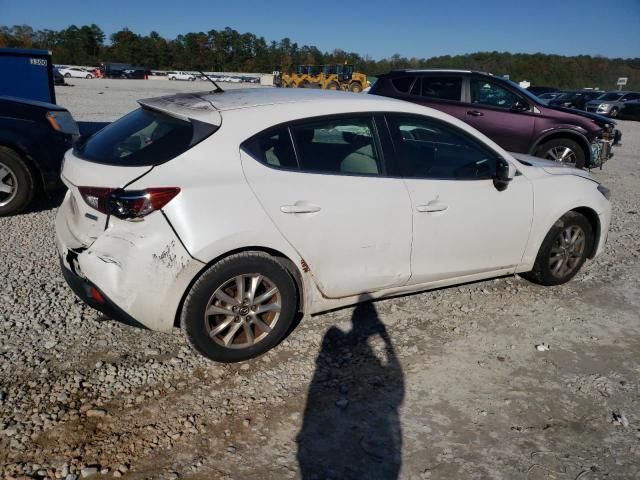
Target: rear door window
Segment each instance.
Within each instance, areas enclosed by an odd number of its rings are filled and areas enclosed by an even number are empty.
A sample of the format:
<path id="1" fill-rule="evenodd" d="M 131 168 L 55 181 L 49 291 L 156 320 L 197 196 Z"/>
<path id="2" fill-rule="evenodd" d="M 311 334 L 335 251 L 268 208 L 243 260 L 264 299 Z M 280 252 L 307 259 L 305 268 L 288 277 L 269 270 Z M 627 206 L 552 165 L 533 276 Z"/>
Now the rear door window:
<path id="1" fill-rule="evenodd" d="M 462 86 L 462 77 L 456 77 L 434 76 L 435 77 L 424 76 L 422 80 L 420 95 L 424 97 L 432 98 L 455 101 L 460 101 Z"/>
<path id="2" fill-rule="evenodd" d="M 280 127 L 276 129 L 264 132 L 254 137 L 243 145 L 243 149 L 254 158 L 262 163 L 276 168 L 293 169 L 297 169 L 297 162 L 290 135 L 287 127 Z"/>
<path id="3" fill-rule="evenodd" d="M 78 157 L 98 163 L 127 166 L 140 166 L 157 165 L 170 160 L 180 155 L 217 130 L 215 125 L 194 121 L 187 121 L 179 119 L 148 109 L 140 108 L 121 118 L 98 132 L 76 147 L 75 153 Z"/>
<path id="4" fill-rule="evenodd" d="M 330 119 L 311 123 L 294 125 L 291 129 L 301 170 L 312 172 L 339 174 L 372 175 L 383 175 L 383 167 L 375 140 L 373 122 L 372 117 L 365 117 Z"/>
<path id="5" fill-rule="evenodd" d="M 401 93 L 408 93 L 410 90 L 412 85 L 415 78 L 414 76 L 406 76 L 404 77 L 400 77 L 392 78 L 391 82 L 396 90 Z"/>

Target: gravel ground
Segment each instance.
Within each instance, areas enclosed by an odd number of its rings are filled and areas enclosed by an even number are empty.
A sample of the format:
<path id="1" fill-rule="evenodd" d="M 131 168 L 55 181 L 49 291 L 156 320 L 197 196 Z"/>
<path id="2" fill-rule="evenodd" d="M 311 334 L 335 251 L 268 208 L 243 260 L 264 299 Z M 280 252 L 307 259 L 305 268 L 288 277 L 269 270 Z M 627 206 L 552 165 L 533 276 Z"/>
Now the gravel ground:
<path id="1" fill-rule="evenodd" d="M 179 332 L 164 334 L 131 328 L 106 319 L 74 298 L 61 276 L 53 240 L 54 201 L 44 201 L 23 215 L 0 219 L 0 403 L 0 477 L 7 478 L 256 479 L 311 478 L 502 479 L 627 479 L 640 477 L 640 242 L 640 123 L 620 122 L 625 141 L 609 164 L 593 174 L 612 188 L 614 217 L 606 251 L 564 287 L 542 288 L 515 276 L 396 298 L 308 318 L 276 349 L 257 360 L 235 365 L 210 364 L 191 351 Z M 58 98 L 80 121 L 110 120 L 135 107 L 134 98 L 199 87 L 203 84 L 93 80 L 58 89 Z M 535 346 L 545 343 L 549 351 L 538 351 Z"/>

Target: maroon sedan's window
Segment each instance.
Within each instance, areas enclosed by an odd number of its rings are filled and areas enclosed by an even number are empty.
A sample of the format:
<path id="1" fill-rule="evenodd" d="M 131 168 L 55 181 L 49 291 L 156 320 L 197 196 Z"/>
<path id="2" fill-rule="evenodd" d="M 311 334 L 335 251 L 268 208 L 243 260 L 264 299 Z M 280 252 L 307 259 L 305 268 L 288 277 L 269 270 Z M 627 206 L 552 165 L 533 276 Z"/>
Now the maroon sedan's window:
<path id="1" fill-rule="evenodd" d="M 433 98 L 456 101 L 460 101 L 461 97 L 462 79 L 461 77 L 446 77 L 442 76 L 430 77 L 426 76 L 422 78 L 421 96 L 426 97 Z"/>
<path id="2" fill-rule="evenodd" d="M 415 78 L 414 76 L 409 76 L 405 77 L 401 77 L 393 78 L 391 81 L 394 87 L 398 92 L 403 93 L 408 93 Z"/>
<path id="3" fill-rule="evenodd" d="M 481 79 L 471 79 L 470 83 L 471 91 L 471 102 L 483 105 L 507 109 L 511 109 L 514 104 L 521 99 L 518 96 L 506 89 L 494 83 Z"/>

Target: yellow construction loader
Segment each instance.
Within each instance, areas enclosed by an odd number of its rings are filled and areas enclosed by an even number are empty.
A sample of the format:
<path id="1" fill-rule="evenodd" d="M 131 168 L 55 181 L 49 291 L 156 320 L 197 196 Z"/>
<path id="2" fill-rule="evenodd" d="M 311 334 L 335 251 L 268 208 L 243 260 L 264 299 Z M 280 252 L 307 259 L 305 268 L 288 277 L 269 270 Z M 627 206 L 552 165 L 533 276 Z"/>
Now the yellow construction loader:
<path id="1" fill-rule="evenodd" d="M 350 91 L 356 93 L 362 92 L 368 85 L 366 74 L 354 72 L 354 65 L 342 64 L 334 65 L 301 65 L 296 67 L 292 73 L 286 73 L 276 76 L 274 85 L 285 88 L 317 88 L 321 89 Z"/>

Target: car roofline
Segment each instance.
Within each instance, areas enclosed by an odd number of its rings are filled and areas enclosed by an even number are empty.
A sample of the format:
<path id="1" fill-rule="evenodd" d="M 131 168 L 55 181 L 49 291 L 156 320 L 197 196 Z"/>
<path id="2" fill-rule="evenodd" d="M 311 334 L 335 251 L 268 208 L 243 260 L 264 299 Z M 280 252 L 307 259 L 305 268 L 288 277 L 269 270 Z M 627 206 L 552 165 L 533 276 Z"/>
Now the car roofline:
<path id="1" fill-rule="evenodd" d="M 492 73 L 488 72 L 474 70 L 460 69 L 392 69 L 390 73 L 431 73 L 429 72 L 438 73 L 456 73 L 477 74 L 490 76 L 494 76 Z"/>

